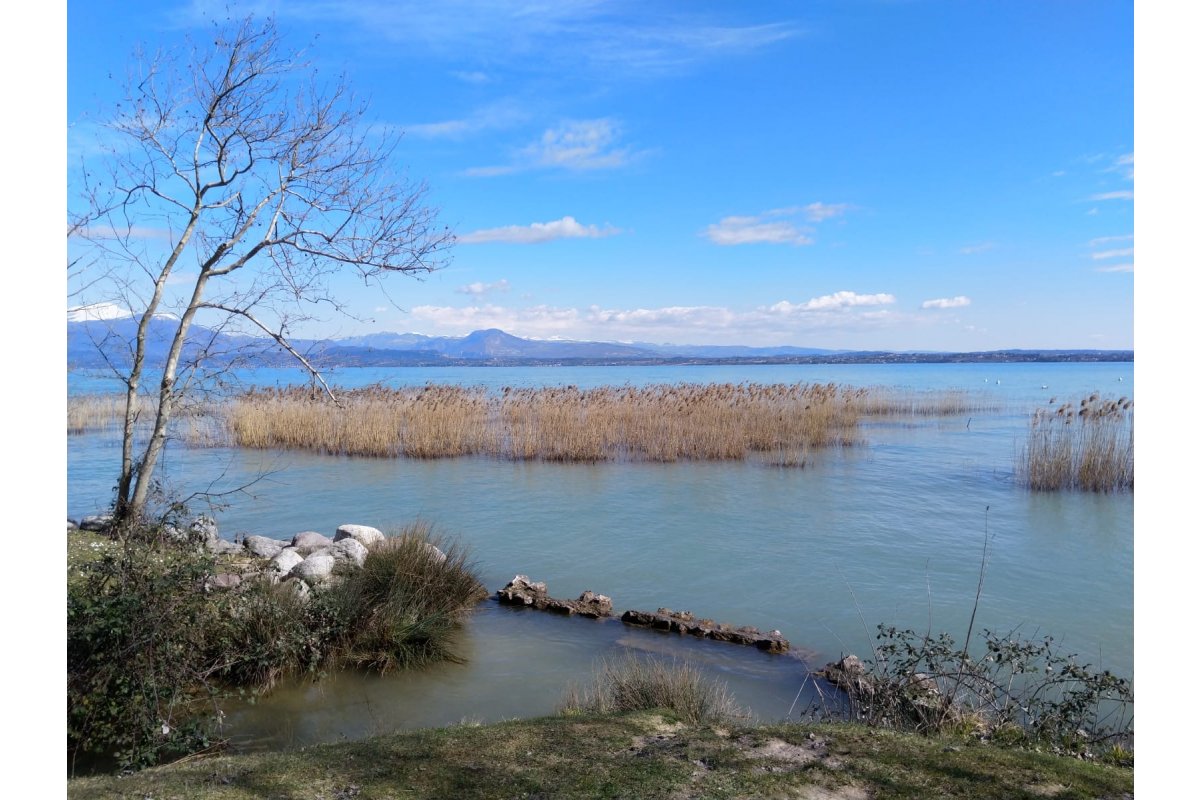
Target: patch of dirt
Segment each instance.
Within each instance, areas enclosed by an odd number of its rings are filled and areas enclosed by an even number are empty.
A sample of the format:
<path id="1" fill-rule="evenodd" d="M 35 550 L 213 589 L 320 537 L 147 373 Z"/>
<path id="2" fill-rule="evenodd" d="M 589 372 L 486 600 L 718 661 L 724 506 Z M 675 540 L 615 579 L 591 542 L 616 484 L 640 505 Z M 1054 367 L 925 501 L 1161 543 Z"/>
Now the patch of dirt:
<path id="1" fill-rule="evenodd" d="M 1024 787 L 1026 791 L 1032 794 L 1044 797 L 1054 797 L 1066 791 L 1067 787 L 1058 783 L 1044 783 L 1040 784 L 1029 784 Z"/>
<path id="2" fill-rule="evenodd" d="M 790 744 L 782 740 L 772 738 L 763 743 L 756 746 L 744 746 L 743 742 L 739 741 L 747 757 L 783 761 L 789 764 L 798 765 L 821 759 L 824 755 L 823 748 L 811 741 L 807 747 Z"/>

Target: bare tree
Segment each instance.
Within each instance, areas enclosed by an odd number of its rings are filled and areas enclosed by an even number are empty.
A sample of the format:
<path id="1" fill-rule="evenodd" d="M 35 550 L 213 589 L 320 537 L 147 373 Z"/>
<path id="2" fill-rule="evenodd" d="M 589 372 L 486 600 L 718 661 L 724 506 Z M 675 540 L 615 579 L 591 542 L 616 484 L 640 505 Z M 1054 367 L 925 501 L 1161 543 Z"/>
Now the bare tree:
<path id="1" fill-rule="evenodd" d="M 269 336 L 319 379 L 318 369 L 290 342 L 290 330 L 317 303 L 341 311 L 328 279 L 349 269 L 368 281 L 393 273 L 418 274 L 436 269 L 454 237 L 425 202 L 426 186 L 409 181 L 394 165 L 396 137 L 364 122 L 365 107 L 352 97 L 343 79 L 324 86 L 298 53 L 285 51 L 272 21 L 248 20 L 217 30 L 211 45 L 181 53 L 140 57 L 110 129 L 114 139 L 102 169 L 85 168 L 80 179 L 85 205 L 69 219 L 69 235 L 86 253 L 72 260 L 70 268 L 96 298 L 95 282 L 106 285 L 107 297 L 134 311 L 138 329 L 119 368 L 127 396 L 120 475 L 116 489 L 115 521 L 122 523 L 142 517 L 170 423 L 192 371 L 182 364 L 188 333 L 198 315 Z M 135 447 L 136 401 L 147 371 L 147 337 L 153 321 L 170 311 L 173 327 L 159 385 L 157 407 L 145 448 Z M 212 354 L 200 347 L 197 362 Z"/>

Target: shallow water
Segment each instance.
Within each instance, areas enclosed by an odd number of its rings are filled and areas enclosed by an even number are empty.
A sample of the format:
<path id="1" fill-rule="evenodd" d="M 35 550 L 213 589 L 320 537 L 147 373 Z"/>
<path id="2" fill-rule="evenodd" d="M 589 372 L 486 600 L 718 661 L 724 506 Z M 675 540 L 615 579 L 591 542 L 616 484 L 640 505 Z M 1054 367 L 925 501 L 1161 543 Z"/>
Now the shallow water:
<path id="1" fill-rule="evenodd" d="M 308 528 L 331 534 L 340 523 L 357 522 L 386 528 L 422 518 L 470 547 L 488 589 L 497 589 L 518 572 L 547 582 L 552 595 L 571 598 L 588 588 L 611 596 L 617 609 L 670 607 L 733 623 L 781 629 L 802 657 L 774 657 L 736 646 L 690 641 L 608 623 L 553 617 L 482 604 L 458 642 L 467 662 L 382 678 L 349 674 L 284 689 L 230 716 L 234 735 L 249 746 L 296 745 L 395 729 L 550 713 L 568 682 L 585 680 L 596 659 L 631 649 L 690 659 L 728 681 L 739 701 L 767 720 L 785 716 L 805 678 L 804 662 L 819 666 L 843 652 L 869 653 L 876 622 L 965 634 L 978 581 L 986 530 L 991 539 L 976 629 L 1055 635 L 1065 650 L 1124 675 L 1133 676 L 1133 494 L 1029 493 L 1013 481 L 1013 464 L 1033 408 L 1096 391 L 1112 396 L 1133 394 L 1133 364 L 928 365 L 346 370 L 334 377 L 344 385 L 450 383 L 518 385 L 739 381 L 823 381 L 920 389 L 966 389 L 1001 410 L 955 417 L 867 423 L 862 446 L 822 453 L 803 470 L 747 463 L 577 464 L 514 463 L 477 458 L 429 461 L 348 458 L 307 454 L 175 448 L 165 470 L 186 491 L 229 489 L 257 479 L 246 494 L 232 494 L 217 515 L 224 537 L 249 532 L 282 538 Z M 120 450 L 112 435 L 91 434 L 68 439 L 68 514 L 94 513 L 108 502 Z M 272 385 L 298 373 L 274 370 L 254 375 L 259 384 Z M 72 376 L 72 391 L 97 390 L 96 377 Z"/>

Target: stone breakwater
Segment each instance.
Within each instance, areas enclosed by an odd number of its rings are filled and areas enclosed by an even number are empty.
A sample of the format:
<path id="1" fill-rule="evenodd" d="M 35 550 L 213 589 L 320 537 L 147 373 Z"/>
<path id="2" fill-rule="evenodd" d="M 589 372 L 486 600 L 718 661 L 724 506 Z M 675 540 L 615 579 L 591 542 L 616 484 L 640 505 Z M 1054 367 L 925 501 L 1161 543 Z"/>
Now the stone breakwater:
<path id="1" fill-rule="evenodd" d="M 791 645 L 778 629 L 765 633 L 752 626 L 737 627 L 707 619 L 698 619 L 689 611 L 676 612 L 666 608 L 659 608 L 655 613 L 633 610 L 625 611 L 620 618 L 625 624 L 711 640 L 752 646 L 770 653 L 786 653 Z M 569 615 L 575 614 L 592 618 L 607 618 L 613 616 L 612 598 L 589 591 L 584 591 L 576 601 L 550 597 L 545 582 L 535 582 L 524 575 L 516 575 L 505 587 L 497 591 L 496 598 L 502 603 Z"/>
<path id="2" fill-rule="evenodd" d="M 298 532 L 289 539 L 275 539 L 258 535 L 247 535 L 238 543 L 220 538 L 216 521 L 207 516 L 199 516 L 183 528 L 167 525 L 161 529 L 168 538 L 195 544 L 218 556 L 247 557 L 252 560 L 242 569 L 215 574 L 207 579 L 205 585 L 211 590 L 237 588 L 245 579 L 258 578 L 289 585 L 300 597 L 307 597 L 312 588 L 331 581 L 339 566 L 361 567 L 371 550 L 385 545 L 388 539 L 378 528 L 359 524 L 345 524 L 338 527 L 332 537 L 313 531 Z M 76 529 L 105 533 L 111 525 L 111 515 L 87 516 L 78 521 L 68 520 L 68 532 Z M 432 557 L 443 561 L 446 555 L 432 543 L 425 543 Z"/>

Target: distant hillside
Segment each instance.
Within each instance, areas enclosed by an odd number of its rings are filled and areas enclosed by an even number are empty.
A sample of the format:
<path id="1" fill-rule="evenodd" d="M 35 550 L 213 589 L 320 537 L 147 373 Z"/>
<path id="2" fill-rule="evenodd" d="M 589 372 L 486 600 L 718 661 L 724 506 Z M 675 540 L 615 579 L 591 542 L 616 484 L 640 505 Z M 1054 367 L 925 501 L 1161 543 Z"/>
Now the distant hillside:
<path id="1" fill-rule="evenodd" d="M 1011 350 L 962 353 L 827 350 L 788 346 L 765 347 L 702 345 L 627 344 L 583 341 L 524 339 L 497 329 L 478 330 L 462 337 L 432 337 L 414 333 L 381 333 L 330 340 L 294 340 L 292 344 L 318 367 L 375 366 L 614 364 L 831 363 L 910 363 L 1086 361 L 1133 361 L 1133 351 L 1063 350 Z M 137 324 L 132 318 L 67 322 L 67 364 L 74 368 L 96 368 L 112 364 L 123 370 L 130 365 Z M 183 350 L 186 362 L 200 356 L 215 364 L 237 366 L 294 366 L 296 359 L 269 338 L 231 335 L 194 325 Z M 177 321 L 166 317 L 152 320 L 147 338 L 147 364 L 153 370 L 164 362 Z"/>

